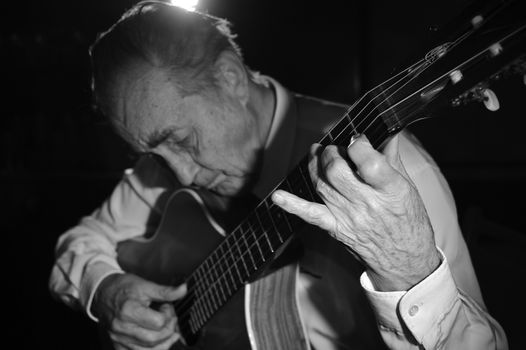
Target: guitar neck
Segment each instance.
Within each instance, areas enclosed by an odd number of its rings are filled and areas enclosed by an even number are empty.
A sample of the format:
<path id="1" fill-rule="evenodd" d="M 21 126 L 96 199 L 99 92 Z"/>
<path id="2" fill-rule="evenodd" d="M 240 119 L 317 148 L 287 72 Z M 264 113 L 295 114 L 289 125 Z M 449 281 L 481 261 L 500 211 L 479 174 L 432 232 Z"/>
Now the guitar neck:
<path id="1" fill-rule="evenodd" d="M 193 292 L 176 304 L 178 315 L 183 315 L 179 322 L 186 337 L 196 336 L 199 331 L 216 312 L 222 306 L 244 285 L 259 275 L 264 269 L 287 245 L 293 236 L 305 223 L 297 217 L 286 212 L 272 203 L 270 196 L 272 192 L 257 205 L 257 206 L 222 242 L 208 257 L 185 281 Z M 388 126 L 381 117 L 363 126 L 352 124 L 358 119 L 351 114 L 354 109 L 350 109 L 319 142 L 324 145 L 332 144 L 341 145 L 348 144 L 352 135 L 366 133 L 373 144 L 380 145 L 387 137 Z M 310 201 L 321 201 L 311 183 L 308 168 L 308 159 L 306 155 L 275 188 L 284 190 Z"/>

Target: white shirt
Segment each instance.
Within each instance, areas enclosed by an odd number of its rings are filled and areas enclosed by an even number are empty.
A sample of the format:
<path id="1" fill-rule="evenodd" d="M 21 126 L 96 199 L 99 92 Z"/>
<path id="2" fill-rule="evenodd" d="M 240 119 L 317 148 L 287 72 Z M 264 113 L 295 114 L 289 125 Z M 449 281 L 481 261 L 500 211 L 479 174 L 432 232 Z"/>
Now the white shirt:
<path id="1" fill-rule="evenodd" d="M 442 263 L 432 274 L 408 291 L 388 292 L 376 292 L 365 273 L 360 277 L 360 284 L 373 309 L 381 336 L 389 347 L 398 349 L 417 348 L 420 344 L 425 348 L 478 349 L 507 349 L 507 342 L 502 328 L 486 311 L 466 246 L 459 229 L 454 201 L 446 182 L 433 160 L 409 134 L 404 133 L 400 140 L 400 154 L 405 167 L 423 199 L 435 233 L 435 240 L 443 256 Z M 116 259 L 116 243 L 156 230 L 150 217 L 162 215 L 164 202 L 162 194 L 175 188 L 174 178 L 150 159 L 142 159 L 133 170 L 127 171 L 108 199 L 93 213 L 60 237 L 57 246 L 57 259 L 52 271 L 49 284 L 52 292 L 69 305 L 82 308 L 91 318 L 96 319 L 88 312 L 98 284 L 109 274 L 123 272 Z M 261 179 L 253 191 L 263 198 L 305 153 L 310 143 L 318 141 L 336 119 L 331 120 L 322 116 L 309 115 L 296 105 L 293 95 L 272 79 L 268 79 L 276 91 L 276 109 L 265 150 Z M 347 326 L 333 309 L 318 307 L 321 298 L 316 291 L 324 286 L 308 273 L 301 273 L 298 285 L 298 296 L 309 339 L 316 350 L 353 348 L 353 344 L 343 344 L 340 334 Z M 311 99 L 305 105 L 319 105 L 323 108 L 335 109 L 342 107 L 322 101 Z M 141 175 L 149 181 L 140 181 Z"/>

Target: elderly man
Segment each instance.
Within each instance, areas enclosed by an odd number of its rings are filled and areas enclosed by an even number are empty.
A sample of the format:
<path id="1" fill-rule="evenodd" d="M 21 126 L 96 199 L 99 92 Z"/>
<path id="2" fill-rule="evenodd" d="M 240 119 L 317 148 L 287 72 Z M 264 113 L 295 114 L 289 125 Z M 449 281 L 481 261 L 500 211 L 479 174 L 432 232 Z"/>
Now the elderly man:
<path id="1" fill-rule="evenodd" d="M 125 270 L 118 264 L 117 247 L 120 243 L 151 233 L 159 223 L 167 203 L 166 194 L 191 185 L 231 199 L 251 193 L 260 198 L 271 195 L 274 203 L 311 224 L 296 233 L 304 252 L 296 258 L 299 268 L 294 287 L 307 346 L 317 349 L 372 348 L 385 344 L 392 348 L 443 348 L 460 349 L 507 348 L 506 338 L 500 326 L 486 311 L 468 252 L 457 222 L 455 205 L 447 184 L 433 160 L 409 133 L 404 132 L 393 138 L 379 151 L 374 149 L 365 135 L 356 134 L 348 148 L 315 145 L 310 150 L 309 172 L 313 187 L 323 202 L 311 202 L 282 190 L 271 192 L 279 182 L 344 113 L 345 106 L 291 93 L 276 81 L 251 71 L 244 63 L 226 21 L 157 2 L 137 4 L 95 42 L 91 52 L 93 61 L 93 91 L 98 107 L 110 120 L 116 131 L 139 153 L 144 153 L 133 170 L 127 171 L 109 198 L 96 210 L 60 237 L 57 247 L 57 259 L 50 278 L 50 291 L 69 305 L 81 308 L 93 319 L 105 325 L 116 349 L 167 349 L 182 340 L 173 303 L 187 293 L 186 286 L 161 285 Z"/>

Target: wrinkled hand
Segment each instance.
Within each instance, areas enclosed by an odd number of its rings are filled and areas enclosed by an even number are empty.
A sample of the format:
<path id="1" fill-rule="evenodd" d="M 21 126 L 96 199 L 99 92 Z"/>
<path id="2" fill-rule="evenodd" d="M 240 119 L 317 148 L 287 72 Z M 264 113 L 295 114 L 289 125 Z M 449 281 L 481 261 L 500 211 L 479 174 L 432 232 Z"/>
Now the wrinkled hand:
<path id="1" fill-rule="evenodd" d="M 375 150 L 363 134 L 355 140 L 347 150 L 330 145 L 324 149 L 318 144 L 312 145 L 309 166 L 310 175 L 313 185 L 325 204 L 313 203 L 281 190 L 274 192 L 272 196 L 273 201 L 285 210 L 327 231 L 336 239 L 340 241 L 362 260 L 366 267 L 368 275 L 377 289 L 383 291 L 407 290 L 430 274 L 440 263 L 440 256 L 435 246 L 434 235 L 426 210 L 417 190 L 407 174 L 398 154 L 398 137 L 394 137 L 386 146 L 383 154 Z"/>
<path id="2" fill-rule="evenodd" d="M 158 285 L 131 274 L 113 274 L 105 278 L 98 287 L 93 303 L 92 310 L 106 328 L 116 350 L 127 349 L 135 350 L 142 349 L 169 349 L 172 344 L 181 338 L 177 328 L 177 318 L 173 307 L 170 302 L 174 301 L 184 296 L 186 289 L 184 285 L 177 288 Z M 155 310 L 150 307 L 152 302 L 162 303 L 159 309 Z"/>

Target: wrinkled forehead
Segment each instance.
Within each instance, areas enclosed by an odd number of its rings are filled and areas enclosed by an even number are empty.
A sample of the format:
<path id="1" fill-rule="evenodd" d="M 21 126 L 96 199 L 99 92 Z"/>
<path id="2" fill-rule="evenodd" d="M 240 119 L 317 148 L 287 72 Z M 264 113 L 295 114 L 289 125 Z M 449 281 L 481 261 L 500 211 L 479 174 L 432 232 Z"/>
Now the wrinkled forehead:
<path id="1" fill-rule="evenodd" d="M 146 148 L 150 136 L 171 124 L 176 124 L 178 113 L 181 97 L 169 75 L 163 70 L 151 68 L 138 67 L 122 75 L 115 87 L 116 93 L 112 114 L 110 118 L 118 133 L 137 150 L 142 151 Z"/>

